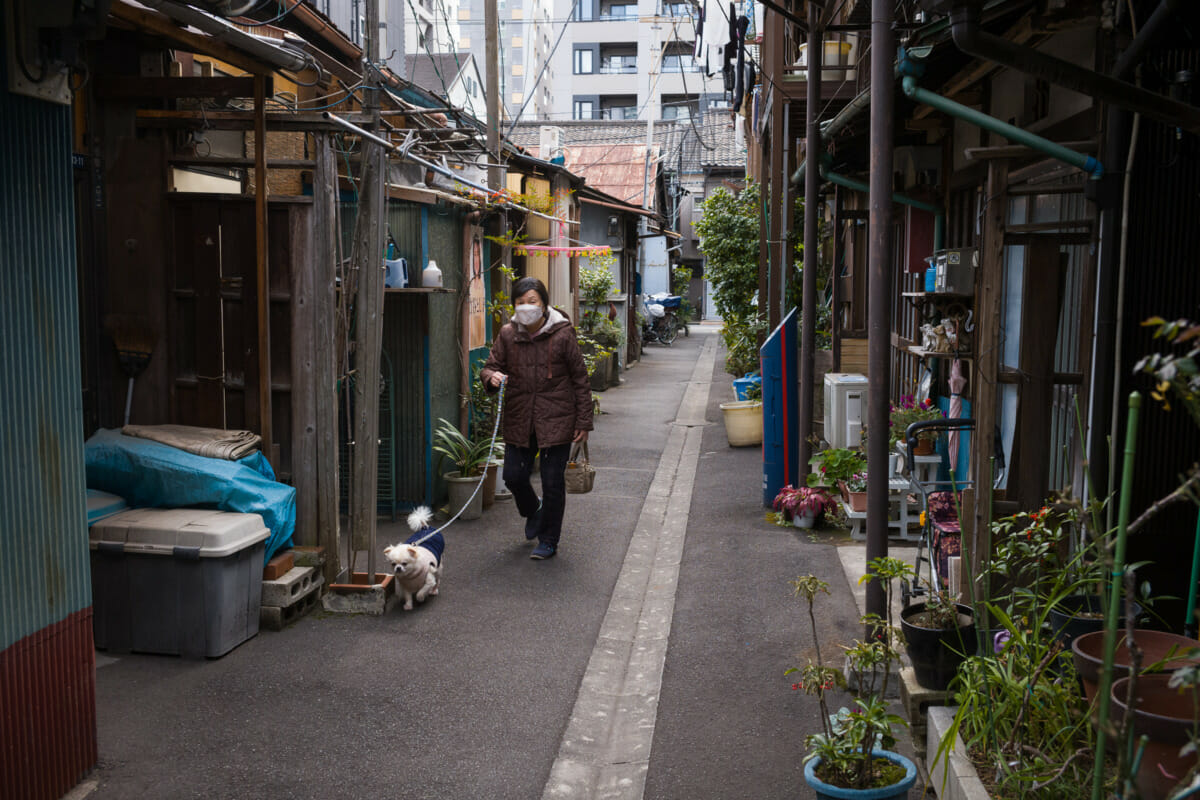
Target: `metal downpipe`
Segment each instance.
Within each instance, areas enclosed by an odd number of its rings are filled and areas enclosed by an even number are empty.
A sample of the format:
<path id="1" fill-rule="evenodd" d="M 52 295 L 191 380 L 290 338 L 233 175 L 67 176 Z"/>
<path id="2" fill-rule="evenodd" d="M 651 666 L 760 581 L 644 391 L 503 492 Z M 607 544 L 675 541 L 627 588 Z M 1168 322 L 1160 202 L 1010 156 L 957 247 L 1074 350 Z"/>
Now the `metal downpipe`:
<path id="1" fill-rule="evenodd" d="M 918 86 L 916 77 L 912 74 L 905 74 L 902 84 L 904 94 L 915 101 L 935 108 L 942 112 L 998 134 L 1015 143 L 1029 147 L 1089 173 L 1093 179 L 1099 179 L 1103 173 L 1103 165 L 1093 157 L 1065 147 L 932 92 Z"/>
<path id="2" fill-rule="evenodd" d="M 1032 48 L 1019 46 L 1001 37 L 981 30 L 979 26 L 979 8 L 973 4 L 955 8 L 950 12 L 953 42 L 963 53 L 1021 72 L 1043 78 L 1055 84 L 1153 118 L 1173 127 L 1179 127 L 1192 133 L 1200 133 L 1200 108 L 1140 88 L 1114 77 L 1107 76 L 1054 57 Z"/>
<path id="3" fill-rule="evenodd" d="M 945 212 L 940 207 L 894 191 L 891 198 L 895 202 L 935 214 L 934 245 L 935 252 L 944 248 Z M 867 184 L 832 171 L 822 163 L 820 170 L 820 177 L 836 185 L 856 191 L 868 193 L 870 188 Z"/>
<path id="4" fill-rule="evenodd" d="M 799 438 L 798 447 L 798 465 L 802 475 L 807 472 L 812 448 L 808 438 L 813 432 L 815 326 L 819 240 L 820 175 L 815 169 L 805 175 L 804 238 L 799 378 L 800 388 L 798 415 Z M 820 10 L 813 2 L 808 5 L 809 14 L 807 91 L 806 106 L 806 154 L 819 154 L 821 150 L 821 135 L 819 123 L 821 78 L 823 62 L 822 32 L 819 28 Z"/>

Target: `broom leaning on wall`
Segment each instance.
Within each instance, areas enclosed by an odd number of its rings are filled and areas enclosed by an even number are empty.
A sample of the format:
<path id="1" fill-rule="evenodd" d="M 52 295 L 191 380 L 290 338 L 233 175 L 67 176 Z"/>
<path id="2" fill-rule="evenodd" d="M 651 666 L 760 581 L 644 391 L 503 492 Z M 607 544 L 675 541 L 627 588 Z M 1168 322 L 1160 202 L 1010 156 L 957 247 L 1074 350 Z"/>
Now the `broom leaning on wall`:
<path id="1" fill-rule="evenodd" d="M 129 425 L 133 390 L 135 380 L 147 367 L 158 339 L 156 331 L 142 318 L 111 315 L 106 318 L 105 327 L 115 345 L 120 365 L 123 371 L 129 379 L 125 409 L 124 424 Z"/>

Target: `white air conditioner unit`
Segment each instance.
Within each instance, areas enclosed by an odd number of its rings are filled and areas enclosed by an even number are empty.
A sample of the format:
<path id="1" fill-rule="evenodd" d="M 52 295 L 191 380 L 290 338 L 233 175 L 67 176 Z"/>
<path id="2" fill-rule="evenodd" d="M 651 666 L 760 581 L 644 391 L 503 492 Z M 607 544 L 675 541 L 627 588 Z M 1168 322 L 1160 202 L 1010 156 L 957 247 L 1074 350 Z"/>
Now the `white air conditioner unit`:
<path id="1" fill-rule="evenodd" d="M 831 448 L 856 448 L 860 446 L 861 433 L 867 415 L 868 381 L 865 375 L 850 373 L 827 373 L 824 378 L 824 428 L 825 438 Z"/>
<path id="2" fill-rule="evenodd" d="M 553 126 L 539 126 L 539 158 L 548 161 L 562 154 L 563 148 L 564 132 L 561 127 Z"/>

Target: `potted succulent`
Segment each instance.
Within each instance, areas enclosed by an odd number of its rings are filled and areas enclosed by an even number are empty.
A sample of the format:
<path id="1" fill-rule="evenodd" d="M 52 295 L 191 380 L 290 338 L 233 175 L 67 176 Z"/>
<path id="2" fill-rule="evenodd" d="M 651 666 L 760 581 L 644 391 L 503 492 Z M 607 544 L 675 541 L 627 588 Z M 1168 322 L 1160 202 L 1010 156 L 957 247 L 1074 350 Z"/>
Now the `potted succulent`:
<path id="1" fill-rule="evenodd" d="M 773 508 L 779 515 L 779 521 L 804 528 L 813 528 L 826 511 L 833 509 L 834 501 L 825 489 L 818 487 L 802 487 L 794 488 L 789 485 L 782 488 L 773 501 Z"/>
<path id="2" fill-rule="evenodd" d="M 826 694 L 836 687 L 843 688 L 846 682 L 838 670 L 824 665 L 815 621 L 814 600 L 819 593 L 828 594 L 828 585 L 809 574 L 791 582 L 795 595 L 805 600 L 815 648 L 816 664 L 810 658 L 804 666 L 788 669 L 785 674 L 799 673 L 800 680 L 791 687 L 817 697 L 821 711 L 822 730 L 806 737 L 805 780 L 819 799 L 904 800 L 917 779 L 914 762 L 889 750 L 895 743 L 894 729 L 907 723 L 891 711 L 886 699 L 892 665 L 900 662 L 896 644 L 897 633 L 890 622 L 892 583 L 912 568 L 899 559 L 885 557 L 872 560 L 862 580 L 879 580 L 884 584 L 889 612 L 886 620 L 870 614 L 861 621 L 872 631 L 867 641 L 856 641 L 846 650 L 851 669 L 860 675 L 853 709 L 844 707 L 830 714 Z"/>
<path id="3" fill-rule="evenodd" d="M 890 429 L 889 434 L 889 445 L 894 449 L 896 444 L 904 442 L 906 430 L 910 424 L 917 422 L 942 419 L 944 416 L 929 397 L 918 404 L 912 395 L 901 396 L 900 404 L 891 404 L 889 414 Z M 933 453 L 933 443 L 937 436 L 935 431 L 923 431 L 918 436 L 915 455 L 928 455 Z"/>
<path id="4" fill-rule="evenodd" d="M 867 473 L 863 471 L 854 473 L 849 478 L 839 481 L 839 485 L 842 491 L 843 497 L 850 509 L 856 512 L 866 512 Z"/>

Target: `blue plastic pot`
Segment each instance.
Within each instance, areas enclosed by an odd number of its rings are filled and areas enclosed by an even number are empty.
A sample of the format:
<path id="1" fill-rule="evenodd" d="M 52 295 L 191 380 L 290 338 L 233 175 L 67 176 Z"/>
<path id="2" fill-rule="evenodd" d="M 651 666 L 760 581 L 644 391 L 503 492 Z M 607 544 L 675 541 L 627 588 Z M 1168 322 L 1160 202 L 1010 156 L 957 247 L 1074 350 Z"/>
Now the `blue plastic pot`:
<path id="1" fill-rule="evenodd" d="M 905 768 L 905 777 L 898 783 L 885 787 L 866 789 L 842 788 L 825 783 L 816 776 L 815 771 L 820 762 L 820 758 L 814 758 L 805 764 L 805 781 L 815 791 L 817 800 L 907 800 L 909 791 L 916 782 L 917 772 L 915 764 L 910 760 L 899 754 L 882 750 L 873 750 L 873 756 L 886 759 Z"/>

